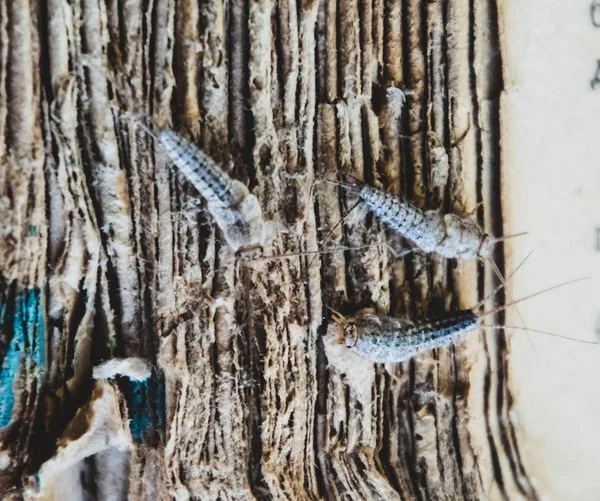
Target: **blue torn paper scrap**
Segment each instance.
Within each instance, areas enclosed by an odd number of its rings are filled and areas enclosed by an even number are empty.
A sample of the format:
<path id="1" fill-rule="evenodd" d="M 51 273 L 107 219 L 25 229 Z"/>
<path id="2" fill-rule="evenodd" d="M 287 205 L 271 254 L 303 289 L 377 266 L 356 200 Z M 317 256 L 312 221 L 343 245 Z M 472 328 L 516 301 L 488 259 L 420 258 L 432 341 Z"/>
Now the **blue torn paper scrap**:
<path id="1" fill-rule="evenodd" d="M 34 371 L 39 385 L 46 369 L 46 336 L 40 290 L 36 288 L 30 288 L 15 296 L 11 294 L 0 296 L 0 329 L 12 334 L 5 357 L 0 368 L 0 428 L 6 427 L 11 421 L 15 401 L 14 382 L 24 363 L 29 373 Z M 9 307 L 9 303 L 12 299 L 14 303 L 14 312 Z"/>
<path id="2" fill-rule="evenodd" d="M 124 393 L 126 398 L 130 423 L 130 429 L 133 439 L 137 441 L 152 441 L 158 431 L 164 431 L 166 423 L 165 396 L 165 389 L 164 376 L 153 371 L 152 377 L 144 381 L 135 381 L 128 378 L 122 378 L 126 382 L 124 386 Z M 154 416 L 156 416 L 156 423 Z"/>

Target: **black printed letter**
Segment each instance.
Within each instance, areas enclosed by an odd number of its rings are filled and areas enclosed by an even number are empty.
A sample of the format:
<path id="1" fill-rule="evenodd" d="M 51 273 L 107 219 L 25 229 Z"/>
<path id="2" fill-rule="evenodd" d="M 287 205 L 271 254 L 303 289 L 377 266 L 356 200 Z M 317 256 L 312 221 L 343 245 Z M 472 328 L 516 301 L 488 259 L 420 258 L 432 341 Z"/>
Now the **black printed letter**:
<path id="1" fill-rule="evenodd" d="M 600 60 L 597 60 L 597 65 L 596 72 L 594 77 L 590 82 L 592 89 L 596 90 L 595 89 L 596 84 L 600 84 Z"/>
<path id="2" fill-rule="evenodd" d="M 590 15 L 592 23 L 595 27 L 600 27 L 600 0 L 592 0 L 590 7 Z"/>

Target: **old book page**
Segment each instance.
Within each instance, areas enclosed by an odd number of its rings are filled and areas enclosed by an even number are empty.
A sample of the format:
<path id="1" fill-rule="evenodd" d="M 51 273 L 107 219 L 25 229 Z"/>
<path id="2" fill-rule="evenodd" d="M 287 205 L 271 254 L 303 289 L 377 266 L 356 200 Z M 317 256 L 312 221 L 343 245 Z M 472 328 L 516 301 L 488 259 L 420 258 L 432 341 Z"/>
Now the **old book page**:
<path id="1" fill-rule="evenodd" d="M 503 205 L 506 235 L 528 230 L 528 236 L 507 242 L 507 270 L 514 269 L 531 250 L 533 255 L 512 281 L 512 296 L 521 297 L 574 278 L 589 276 L 588 280 L 563 287 L 523 303 L 518 307 L 526 326 L 589 341 L 600 341 L 600 303 L 597 292 L 600 286 L 600 183 L 597 148 L 600 123 L 600 2 L 593 0 L 566 2 L 552 0 L 541 5 L 530 2 L 503 1 L 500 7 L 505 90 L 502 103 L 503 136 Z M 521 435 L 526 468 L 536 480 L 540 492 L 557 500 L 590 500 L 599 498 L 600 477 L 597 473 L 597 454 L 600 444 L 600 363 L 600 347 L 562 340 L 540 334 L 515 331 L 511 336 L 510 368 L 516 403 L 513 415 Z M 507 318 L 507 324 L 519 325 L 519 318 L 513 308 Z"/>

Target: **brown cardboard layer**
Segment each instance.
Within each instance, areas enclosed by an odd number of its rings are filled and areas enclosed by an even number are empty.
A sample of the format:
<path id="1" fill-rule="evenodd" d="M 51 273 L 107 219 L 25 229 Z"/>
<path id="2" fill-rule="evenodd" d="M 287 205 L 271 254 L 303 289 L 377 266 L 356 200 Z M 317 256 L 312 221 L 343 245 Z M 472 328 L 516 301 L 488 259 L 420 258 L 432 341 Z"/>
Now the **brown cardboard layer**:
<path id="1" fill-rule="evenodd" d="M 475 333 L 460 343 L 391 367 L 360 368 L 360 379 L 323 344 L 331 307 L 347 315 L 368 306 L 382 314 L 424 316 L 441 305 L 472 305 L 492 287 L 493 275 L 474 262 L 452 262 L 415 252 L 400 260 L 373 243 L 388 239 L 392 245 L 407 246 L 363 210 L 352 211 L 326 245 L 364 248 L 348 252 L 244 264 L 228 249 L 196 191 L 173 169 L 147 129 L 148 121 L 172 127 L 201 148 L 247 185 L 261 202 L 263 214 L 282 230 L 265 250 L 267 255 L 313 251 L 353 204 L 353 194 L 315 181 L 322 173 L 342 170 L 426 207 L 471 214 L 492 234 L 502 234 L 500 99 L 504 83 L 497 8 L 493 1 L 420 2 L 415 0 L 203 2 L 165 0 L 112 2 L 50 0 L 45 6 L 20 1 L 0 8 L 0 202 L 4 226 L 0 248 L 1 298 L 7 305 L 30 287 L 39 290 L 46 349 L 42 370 L 36 372 L 19 359 L 10 422 L 1 432 L 0 489 L 7 497 L 22 491 L 55 493 L 69 468 L 80 473 L 68 486 L 76 500 L 91 488 L 105 494 L 109 480 L 131 499 L 432 499 L 536 498 L 536 490 L 521 459 L 512 417 L 512 394 L 508 384 L 508 348 L 503 337 Z M 111 395 L 110 423 L 120 437 L 96 449 L 88 435 L 67 433 L 80 414 L 106 397 L 93 397 L 100 386 Z M 146 380 L 115 370 L 116 381 L 92 381 L 93 369 L 111 360 L 142 360 L 154 369 Z M 4 362 L 16 329 L 3 323 L 0 353 Z M 57 472 L 36 486 L 36 472 Z M 501 248 L 493 258 L 503 268 Z"/>

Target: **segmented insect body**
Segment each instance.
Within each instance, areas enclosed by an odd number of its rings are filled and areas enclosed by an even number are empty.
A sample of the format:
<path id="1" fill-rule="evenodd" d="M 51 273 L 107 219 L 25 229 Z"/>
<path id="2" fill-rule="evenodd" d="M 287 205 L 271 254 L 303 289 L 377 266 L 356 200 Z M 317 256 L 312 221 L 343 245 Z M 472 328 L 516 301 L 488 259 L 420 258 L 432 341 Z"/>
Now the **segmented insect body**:
<path id="1" fill-rule="evenodd" d="M 450 344 L 467 333 L 476 329 L 479 323 L 479 317 L 471 310 L 460 310 L 448 313 L 422 321 L 414 322 L 404 319 L 375 315 L 371 309 L 360 310 L 355 316 L 339 321 L 343 329 L 343 335 L 346 346 L 365 358 L 377 363 L 403 362 L 417 354 Z"/>
<path id="2" fill-rule="evenodd" d="M 247 256 L 254 252 L 260 254 L 260 249 L 273 235 L 273 228 L 270 222 L 264 220 L 260 204 L 255 195 L 251 194 L 246 186 L 238 180 L 231 179 L 227 173 L 223 171 L 213 159 L 170 129 L 162 129 L 157 139 L 171 161 L 194 186 L 207 202 L 207 209 L 223 233 L 226 242 L 236 252 L 241 251 Z"/>
<path id="3" fill-rule="evenodd" d="M 399 197 L 366 185 L 359 189 L 359 196 L 370 209 L 386 224 L 406 238 L 414 242 L 419 248 L 428 253 L 434 252 L 446 258 L 473 259 L 479 257 L 488 259 L 491 255 L 495 239 L 484 233 L 476 222 L 468 218 L 451 213 L 443 215 L 438 211 L 425 211 Z"/>
<path id="4" fill-rule="evenodd" d="M 490 298 L 486 298 L 473 308 L 457 310 L 414 322 L 406 319 L 374 315 L 373 309 L 363 309 L 353 316 L 346 318 L 337 315 L 333 317 L 337 329 L 342 328 L 342 335 L 333 333 L 332 338 L 338 345 L 342 337 L 346 346 L 358 354 L 374 362 L 381 363 L 404 362 L 416 354 L 424 352 L 450 344 L 469 332 L 478 328 L 487 329 L 503 329 L 507 328 L 541 333 L 550 336 L 586 344 L 598 344 L 597 342 L 576 339 L 545 331 L 521 327 L 501 325 L 484 325 L 482 319 L 522 302 L 560 287 L 587 279 L 583 278 L 556 285 L 521 298 L 488 311 L 475 312 Z M 505 286 L 504 283 L 494 291 L 492 295 Z"/>
<path id="5" fill-rule="evenodd" d="M 163 148 L 171 161 L 194 186 L 207 201 L 221 202 L 223 205 L 230 206 L 236 203 L 235 195 L 232 191 L 233 180 L 221 169 L 213 159 L 170 129 L 165 129 L 159 132 L 158 139 L 160 144 Z"/>

